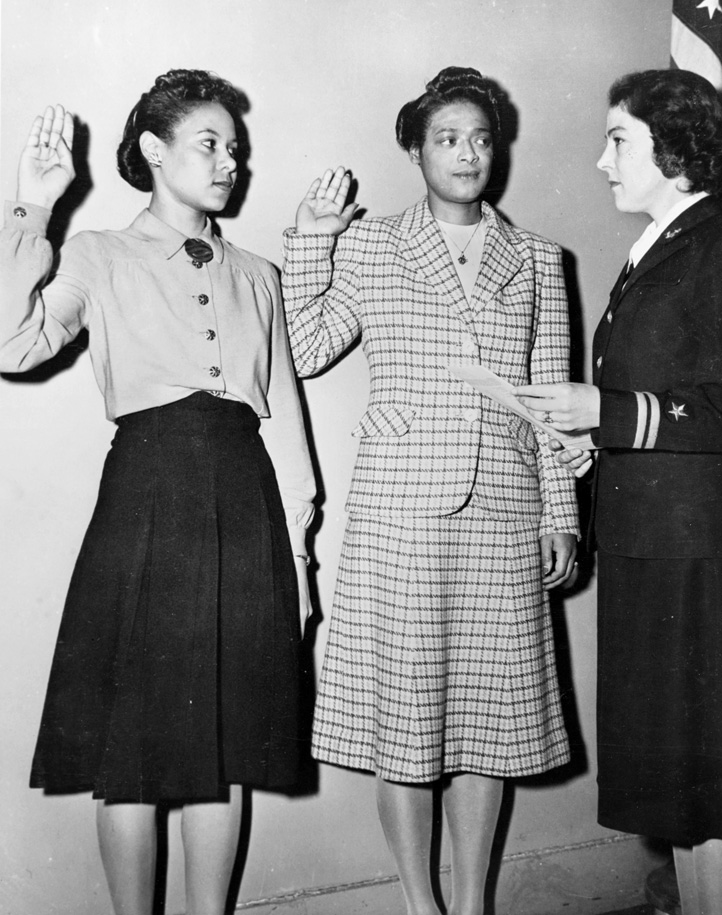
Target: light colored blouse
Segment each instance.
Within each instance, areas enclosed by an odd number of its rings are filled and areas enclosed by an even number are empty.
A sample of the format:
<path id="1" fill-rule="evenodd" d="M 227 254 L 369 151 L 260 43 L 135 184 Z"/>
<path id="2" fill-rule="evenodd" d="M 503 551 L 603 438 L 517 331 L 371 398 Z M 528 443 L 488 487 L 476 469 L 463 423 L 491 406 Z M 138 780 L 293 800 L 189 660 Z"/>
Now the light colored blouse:
<path id="1" fill-rule="evenodd" d="M 199 390 L 249 404 L 262 420 L 261 429 L 276 470 L 294 551 L 304 552 L 305 529 L 312 519 L 315 486 L 288 342 L 278 277 L 272 264 L 214 235 L 208 222 L 201 236 L 213 249 L 213 259 L 205 264 L 194 260 L 184 251 L 185 236 L 144 210 L 126 230 L 82 232 L 70 239 L 55 257 L 45 235 L 51 212 L 25 203 L 6 203 L 4 228 L 0 234 L 0 263 L 2 267 L 2 303 L 0 307 L 0 372 L 24 372 L 54 356 L 84 328 L 88 328 L 90 357 L 109 419 L 180 400 Z"/>

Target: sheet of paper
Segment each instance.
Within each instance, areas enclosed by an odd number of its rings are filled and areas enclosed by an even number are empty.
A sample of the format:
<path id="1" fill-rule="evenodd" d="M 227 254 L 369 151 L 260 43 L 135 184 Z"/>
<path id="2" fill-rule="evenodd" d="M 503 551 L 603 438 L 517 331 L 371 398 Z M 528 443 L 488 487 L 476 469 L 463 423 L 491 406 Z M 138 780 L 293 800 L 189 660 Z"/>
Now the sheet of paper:
<path id="1" fill-rule="evenodd" d="M 494 373 L 483 365 L 471 365 L 451 364 L 447 367 L 453 375 L 469 384 L 477 390 L 544 431 L 551 437 L 561 442 L 566 446 L 587 450 L 592 450 L 596 448 L 588 433 L 571 434 L 560 432 L 533 417 L 529 411 L 517 400 L 513 393 L 514 388 L 509 382 Z"/>

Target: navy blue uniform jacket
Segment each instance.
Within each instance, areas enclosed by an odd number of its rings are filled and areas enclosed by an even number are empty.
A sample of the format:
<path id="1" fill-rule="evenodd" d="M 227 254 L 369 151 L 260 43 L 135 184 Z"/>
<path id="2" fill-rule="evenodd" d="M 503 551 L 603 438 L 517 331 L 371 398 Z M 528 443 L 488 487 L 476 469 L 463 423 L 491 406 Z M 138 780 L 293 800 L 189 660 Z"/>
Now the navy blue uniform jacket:
<path id="1" fill-rule="evenodd" d="M 624 281 L 624 272 L 611 292 L 609 306 L 596 331 L 593 348 L 594 382 L 601 390 L 600 426 L 592 435 L 601 449 L 596 467 L 594 532 L 598 546 L 609 553 L 640 558 L 712 557 L 722 554 L 722 207 L 717 197 L 707 197 L 690 207 L 669 226 Z"/>

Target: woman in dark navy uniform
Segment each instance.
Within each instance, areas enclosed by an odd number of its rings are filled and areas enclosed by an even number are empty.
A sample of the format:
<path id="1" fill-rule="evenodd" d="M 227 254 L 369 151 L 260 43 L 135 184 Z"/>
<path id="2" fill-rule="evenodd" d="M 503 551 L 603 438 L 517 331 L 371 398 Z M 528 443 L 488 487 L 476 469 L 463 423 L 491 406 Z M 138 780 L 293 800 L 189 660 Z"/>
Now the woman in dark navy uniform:
<path id="1" fill-rule="evenodd" d="M 597 166 L 606 173 L 619 211 L 648 214 L 653 221 L 632 249 L 629 262 L 618 279 L 594 339 L 594 383 L 518 387 L 520 400 L 561 431 L 590 430 L 599 449 L 595 470 L 594 531 L 599 553 L 599 645 L 598 706 L 599 821 L 608 828 L 666 838 L 673 842 L 684 915 L 722 913 L 722 207 L 717 196 L 722 182 L 722 108 L 714 88 L 703 78 L 686 70 L 632 73 L 611 86 L 605 150 Z M 590 452 L 561 450 L 559 458 L 580 476 L 591 465 Z"/>

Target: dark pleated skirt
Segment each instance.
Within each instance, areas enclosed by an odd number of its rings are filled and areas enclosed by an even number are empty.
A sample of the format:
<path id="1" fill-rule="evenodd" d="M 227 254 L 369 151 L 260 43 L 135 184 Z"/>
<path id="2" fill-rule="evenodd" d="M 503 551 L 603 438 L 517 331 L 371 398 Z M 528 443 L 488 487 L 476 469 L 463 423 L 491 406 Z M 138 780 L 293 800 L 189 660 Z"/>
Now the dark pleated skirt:
<path id="1" fill-rule="evenodd" d="M 715 559 L 636 559 L 599 553 L 599 648 L 598 703 L 599 822 L 608 828 L 663 838 L 678 844 L 693 844 L 711 838 L 722 838 L 722 562 Z"/>
<path id="2" fill-rule="evenodd" d="M 258 419 L 250 407 L 199 392 L 175 403 L 122 417 L 104 468 L 98 501 L 73 574 L 60 628 L 31 775 L 31 785 L 53 792 L 93 791 L 95 797 L 118 801 L 200 800 L 224 798 L 229 784 L 242 783 L 265 787 L 289 786 L 296 780 L 298 757 L 298 651 L 300 640 L 296 573 L 275 473 L 260 436 Z"/>

